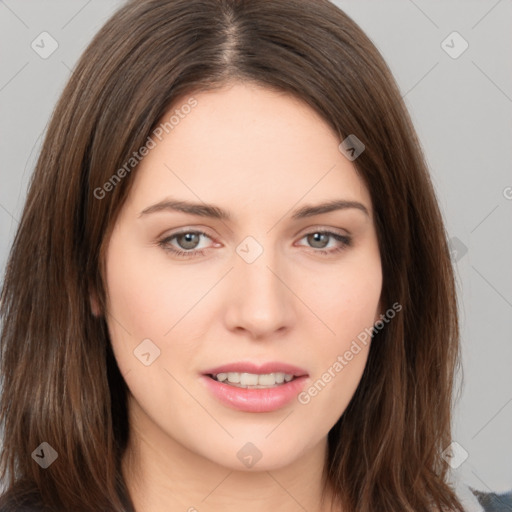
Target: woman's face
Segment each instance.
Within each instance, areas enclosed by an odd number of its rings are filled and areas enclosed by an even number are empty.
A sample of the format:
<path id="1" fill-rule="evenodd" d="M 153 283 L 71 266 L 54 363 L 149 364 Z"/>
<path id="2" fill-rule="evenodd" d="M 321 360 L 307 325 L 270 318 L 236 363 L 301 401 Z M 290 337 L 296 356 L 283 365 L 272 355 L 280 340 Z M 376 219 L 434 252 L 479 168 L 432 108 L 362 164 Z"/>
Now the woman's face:
<path id="1" fill-rule="evenodd" d="M 324 442 L 330 429 L 342 415 L 356 389 L 366 363 L 369 344 L 360 342 L 378 319 L 382 281 L 381 264 L 369 193 L 352 164 L 338 149 L 340 139 L 312 109 L 293 97 L 251 85 L 235 84 L 220 90 L 193 95 L 176 104 L 162 122 L 174 120 L 153 135 L 146 155 L 135 172 L 133 187 L 108 242 L 106 261 L 109 330 L 115 357 L 129 388 L 132 427 L 161 451 L 171 446 L 232 469 L 269 469 L 285 466 Z M 335 201 L 349 201 L 363 205 L 314 212 L 307 209 Z M 221 383 L 204 374 L 225 372 L 230 380 L 243 382 Z M 198 205 L 190 212 L 171 208 L 177 202 Z M 272 386 L 265 389 L 242 389 L 241 384 L 256 383 Z M 277 375 L 277 381 L 257 374 L 294 374 L 294 380 Z"/>

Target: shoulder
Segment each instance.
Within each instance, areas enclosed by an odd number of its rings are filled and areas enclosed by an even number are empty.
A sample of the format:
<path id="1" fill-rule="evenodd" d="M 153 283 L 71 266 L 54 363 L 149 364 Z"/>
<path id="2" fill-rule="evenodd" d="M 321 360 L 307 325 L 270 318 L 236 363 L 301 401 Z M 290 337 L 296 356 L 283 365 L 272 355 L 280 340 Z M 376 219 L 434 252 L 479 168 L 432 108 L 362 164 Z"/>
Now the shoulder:
<path id="1" fill-rule="evenodd" d="M 493 492 L 484 492 L 472 489 L 471 488 L 471 492 L 475 495 L 479 502 L 485 512 L 495 512 L 512 510 L 512 489 L 508 492 L 500 494 Z"/>

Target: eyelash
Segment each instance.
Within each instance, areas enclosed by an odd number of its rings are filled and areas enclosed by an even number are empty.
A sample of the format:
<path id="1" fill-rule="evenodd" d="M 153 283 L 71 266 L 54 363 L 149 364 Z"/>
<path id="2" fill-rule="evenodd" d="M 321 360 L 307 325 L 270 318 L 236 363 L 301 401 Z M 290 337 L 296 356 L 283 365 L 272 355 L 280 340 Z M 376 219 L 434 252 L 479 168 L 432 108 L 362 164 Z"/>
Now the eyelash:
<path id="1" fill-rule="evenodd" d="M 162 247 L 167 252 L 181 258 L 191 258 L 204 255 L 205 249 L 185 251 L 172 248 L 169 244 L 170 241 L 178 236 L 186 234 L 193 234 L 202 235 L 208 238 L 211 238 L 204 231 L 194 231 L 186 231 L 175 233 L 158 241 L 158 246 Z M 330 256 L 344 250 L 352 244 L 352 240 L 351 237 L 340 235 L 339 234 L 324 230 L 317 230 L 305 234 L 301 239 L 314 234 L 319 234 L 328 235 L 342 244 L 341 246 L 334 249 L 328 250 L 311 248 L 314 253 L 319 253 L 324 256 Z"/>

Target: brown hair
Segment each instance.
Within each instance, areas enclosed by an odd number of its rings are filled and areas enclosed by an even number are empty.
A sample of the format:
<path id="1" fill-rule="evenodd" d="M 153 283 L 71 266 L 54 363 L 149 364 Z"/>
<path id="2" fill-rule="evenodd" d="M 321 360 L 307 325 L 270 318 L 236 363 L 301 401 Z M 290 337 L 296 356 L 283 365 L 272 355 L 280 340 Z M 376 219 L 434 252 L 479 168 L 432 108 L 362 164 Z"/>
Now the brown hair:
<path id="1" fill-rule="evenodd" d="M 440 454 L 450 443 L 452 390 L 459 359 L 459 331 L 454 279 L 442 218 L 419 143 L 397 85 L 379 52 L 354 21 L 327 0 L 133 0 L 118 10 L 97 34 L 80 59 L 54 111 L 32 180 L 21 220 L 8 261 L 1 297 L 1 374 L 3 390 L 0 407 L 4 444 L 0 460 L 0 477 L 10 477 L 0 505 L 35 501 L 58 510 L 134 510 L 122 477 L 120 462 L 128 440 L 127 389 L 112 353 L 107 326 L 103 265 L 105 244 L 133 181 L 134 168 L 101 200 L 95 194 L 142 146 L 176 99 L 198 91 L 212 90 L 232 81 L 247 81 L 290 93 L 308 103 L 343 139 L 352 133 L 365 144 L 365 151 L 353 162 L 369 190 L 373 204 L 383 271 L 382 309 L 398 301 L 403 310 L 385 328 L 375 333 L 362 380 L 346 411 L 329 432 L 324 484 L 332 486 L 347 512 L 464 510 L 447 481 L 448 467 Z M 35 463 L 30 454 L 44 441 L 57 451 L 58 459 L 45 470 Z M 91 292 L 96 295 L 103 315 L 93 316 L 88 300 Z"/>

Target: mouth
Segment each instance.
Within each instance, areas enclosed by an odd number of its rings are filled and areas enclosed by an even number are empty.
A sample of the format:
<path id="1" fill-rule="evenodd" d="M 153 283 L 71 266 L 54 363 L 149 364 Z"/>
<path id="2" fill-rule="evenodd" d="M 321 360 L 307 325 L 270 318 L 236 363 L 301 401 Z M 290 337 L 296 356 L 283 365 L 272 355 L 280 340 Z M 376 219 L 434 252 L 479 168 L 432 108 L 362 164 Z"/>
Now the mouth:
<path id="1" fill-rule="evenodd" d="M 222 383 L 235 387 L 250 389 L 267 389 L 283 385 L 298 378 L 296 375 L 280 372 L 276 372 L 265 374 L 259 374 L 243 372 L 222 372 L 215 374 L 207 374 L 207 376 L 216 381 Z"/>
<path id="2" fill-rule="evenodd" d="M 268 363 L 259 366 L 249 362 L 239 362 L 210 369 L 202 373 L 201 380 L 209 392 L 225 406 L 239 411 L 255 413 L 271 412 L 282 408 L 290 404 L 304 388 L 308 381 L 309 374 L 301 368 L 283 363 Z"/>
<path id="3" fill-rule="evenodd" d="M 307 377 L 308 373 L 303 369 L 286 363 L 278 362 L 270 362 L 259 365 L 249 362 L 239 362 L 224 365 L 210 369 L 202 374 L 218 382 L 234 387 L 250 389 L 264 389 L 282 386 L 301 377 Z"/>

